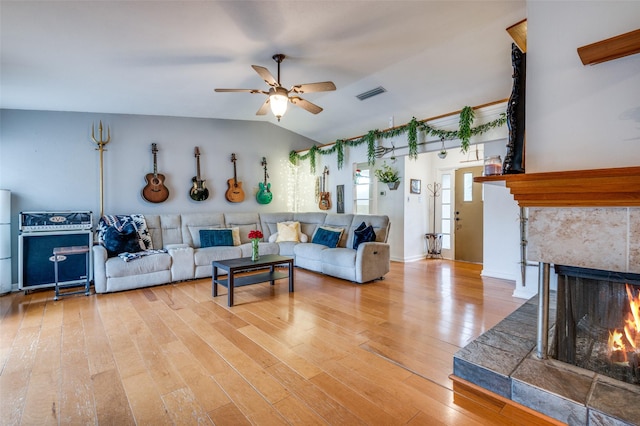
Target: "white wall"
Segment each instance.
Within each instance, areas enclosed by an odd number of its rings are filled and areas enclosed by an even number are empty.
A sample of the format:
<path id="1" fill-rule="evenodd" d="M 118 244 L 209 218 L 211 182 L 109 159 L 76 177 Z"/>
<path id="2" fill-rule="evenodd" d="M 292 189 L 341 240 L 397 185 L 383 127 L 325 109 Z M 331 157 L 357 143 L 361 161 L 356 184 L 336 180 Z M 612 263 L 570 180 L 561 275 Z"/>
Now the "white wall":
<path id="1" fill-rule="evenodd" d="M 268 123 L 258 122 L 168 117 L 11 110 L 0 110 L 0 188 L 12 190 L 13 280 L 17 281 L 17 255 L 18 215 L 20 211 L 57 210 L 91 210 L 97 222 L 100 209 L 99 188 L 99 155 L 90 139 L 92 122 L 97 127 L 100 119 L 110 128 L 111 140 L 104 153 L 105 214 L 136 213 L 172 213 L 218 211 L 285 211 L 291 209 L 292 195 L 297 191 L 314 190 L 308 187 L 296 188 L 290 178 L 288 156 L 290 150 L 309 147 L 313 141 Z M 170 194 L 168 201 L 156 204 L 146 202 L 140 195 L 145 183 L 144 176 L 152 171 L 151 142 L 158 143 L 158 171 L 165 175 Z M 201 202 L 191 200 L 189 193 L 195 171 L 194 146 L 199 146 L 201 153 L 201 173 L 211 194 L 208 200 Z M 227 180 L 233 177 L 233 165 L 230 158 L 232 152 L 237 154 L 237 173 L 246 196 L 243 203 L 228 203 L 223 195 L 228 188 Z M 260 162 L 263 156 L 267 158 L 269 175 L 274 195 L 273 201 L 267 205 L 258 204 L 254 196 L 265 174 Z"/>
<path id="2" fill-rule="evenodd" d="M 582 66 L 576 48 L 637 29 L 640 22 L 640 1 L 527 1 L 528 13 L 526 127 L 527 136 L 526 157 L 526 173 L 535 172 L 635 166 L 640 164 L 640 54 L 591 66 Z"/>

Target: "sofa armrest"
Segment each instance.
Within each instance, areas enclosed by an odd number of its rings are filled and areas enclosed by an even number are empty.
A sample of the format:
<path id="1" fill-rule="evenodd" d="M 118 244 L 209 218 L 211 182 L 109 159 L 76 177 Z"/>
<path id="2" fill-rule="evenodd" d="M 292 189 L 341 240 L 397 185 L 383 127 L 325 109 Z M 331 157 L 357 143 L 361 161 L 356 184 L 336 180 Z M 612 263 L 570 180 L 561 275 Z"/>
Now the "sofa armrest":
<path id="1" fill-rule="evenodd" d="M 356 255 L 356 282 L 362 283 L 374 280 L 383 277 L 390 269 L 390 247 L 388 243 L 374 242 L 369 242 L 365 243 L 361 243 L 358 247 Z"/>
<path id="2" fill-rule="evenodd" d="M 106 283 L 107 279 L 106 274 L 106 262 L 108 257 L 106 249 L 101 245 L 95 245 L 92 247 L 93 255 L 93 268 L 94 288 L 96 293 L 106 293 Z"/>

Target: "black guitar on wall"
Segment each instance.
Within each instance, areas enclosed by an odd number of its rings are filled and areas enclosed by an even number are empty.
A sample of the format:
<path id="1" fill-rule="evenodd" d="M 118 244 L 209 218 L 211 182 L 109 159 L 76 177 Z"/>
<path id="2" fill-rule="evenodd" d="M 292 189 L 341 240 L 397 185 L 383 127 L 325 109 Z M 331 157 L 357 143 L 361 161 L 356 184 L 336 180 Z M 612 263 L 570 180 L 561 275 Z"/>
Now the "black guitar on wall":
<path id="1" fill-rule="evenodd" d="M 200 152 L 198 147 L 195 147 L 196 168 L 197 174 L 192 179 L 193 185 L 190 191 L 190 196 L 192 200 L 198 201 L 202 201 L 206 200 L 209 196 L 209 190 L 205 186 L 205 180 L 201 179 L 200 170 Z"/>

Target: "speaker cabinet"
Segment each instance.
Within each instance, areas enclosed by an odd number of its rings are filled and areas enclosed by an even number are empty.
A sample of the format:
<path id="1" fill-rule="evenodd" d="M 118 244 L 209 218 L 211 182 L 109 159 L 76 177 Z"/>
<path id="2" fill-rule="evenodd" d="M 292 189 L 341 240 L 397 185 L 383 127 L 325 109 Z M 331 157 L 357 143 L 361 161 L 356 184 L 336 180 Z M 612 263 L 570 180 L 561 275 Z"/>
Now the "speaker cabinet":
<path id="1" fill-rule="evenodd" d="M 53 250 L 55 247 L 84 246 L 93 247 L 93 234 L 91 230 L 84 231 L 70 231 L 22 233 L 19 237 L 19 290 L 27 290 L 50 287 L 54 287 L 55 283 Z M 87 278 L 87 258 L 86 254 L 66 256 L 62 259 L 58 256 L 59 274 L 59 281 L 61 285 L 84 284 Z M 92 255 L 90 250 L 89 263 L 89 271 L 91 271 L 91 261 Z"/>

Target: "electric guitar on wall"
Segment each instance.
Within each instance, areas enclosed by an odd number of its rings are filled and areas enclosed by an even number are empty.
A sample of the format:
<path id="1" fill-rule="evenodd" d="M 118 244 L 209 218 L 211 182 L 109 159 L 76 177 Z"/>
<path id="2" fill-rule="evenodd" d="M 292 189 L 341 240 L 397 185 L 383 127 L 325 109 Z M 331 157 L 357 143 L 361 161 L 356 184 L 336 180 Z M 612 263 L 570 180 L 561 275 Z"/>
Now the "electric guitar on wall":
<path id="1" fill-rule="evenodd" d="M 202 201 L 206 200 L 209 196 L 209 190 L 205 186 L 205 180 L 201 179 L 200 172 L 200 152 L 198 147 L 195 147 L 195 156 L 197 165 L 196 169 L 197 175 L 192 178 L 193 185 L 190 191 L 190 196 L 192 200 L 198 201 Z"/>
<path id="2" fill-rule="evenodd" d="M 144 176 L 147 184 L 142 190 L 142 196 L 146 201 L 154 203 L 160 203 L 165 201 L 169 196 L 169 189 L 164 185 L 165 177 L 164 175 L 157 172 L 157 155 L 158 149 L 156 143 L 152 143 L 153 167 L 153 173 L 149 173 Z"/>
<path id="3" fill-rule="evenodd" d="M 235 203 L 244 201 L 245 195 L 242 188 L 242 182 L 237 181 L 236 164 L 236 157 L 235 153 L 232 153 L 231 160 L 233 164 L 234 170 L 234 177 L 227 181 L 229 187 L 225 194 L 226 199 L 230 202 L 234 202 Z"/>
<path id="4" fill-rule="evenodd" d="M 271 184 L 267 182 L 268 175 L 267 172 L 267 162 L 265 157 L 263 157 L 261 165 L 264 167 L 264 183 L 262 182 L 259 183 L 259 189 L 256 195 L 257 202 L 261 204 L 268 204 L 272 201 L 273 195 L 270 190 Z"/>
<path id="5" fill-rule="evenodd" d="M 321 183 L 320 194 L 319 208 L 322 210 L 327 210 L 331 209 L 331 199 L 330 192 L 326 191 L 326 177 L 329 173 L 327 165 L 325 166 L 323 171 Z"/>

